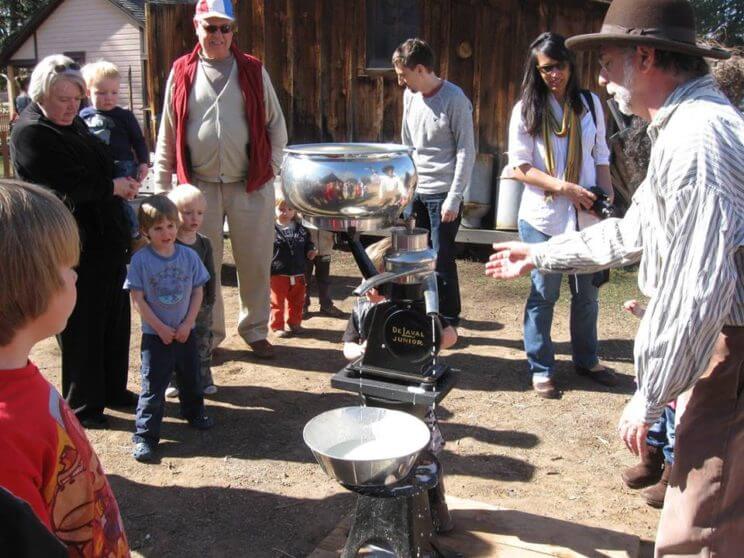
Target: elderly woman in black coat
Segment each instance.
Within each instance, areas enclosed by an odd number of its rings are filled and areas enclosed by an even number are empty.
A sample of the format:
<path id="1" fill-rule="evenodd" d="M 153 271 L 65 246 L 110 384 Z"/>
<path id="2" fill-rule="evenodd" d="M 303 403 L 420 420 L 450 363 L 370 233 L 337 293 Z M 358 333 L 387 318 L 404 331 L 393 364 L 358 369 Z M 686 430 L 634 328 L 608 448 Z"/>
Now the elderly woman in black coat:
<path id="1" fill-rule="evenodd" d="M 77 272 L 77 304 L 61 336 L 63 393 L 83 425 L 90 428 L 107 426 L 104 407 L 133 406 L 137 398 L 126 389 L 130 330 L 130 314 L 128 298 L 122 288 L 126 272 L 130 242 L 130 230 L 124 205 L 137 194 L 139 183 L 129 178 L 113 179 L 114 163 L 107 147 L 90 133 L 78 113 L 86 88 L 79 66 L 65 55 L 52 55 L 43 59 L 33 71 L 29 87 L 30 104 L 17 121 L 11 135 L 11 156 L 18 178 L 50 188 L 66 203 L 78 223 L 82 240 L 81 260 Z"/>

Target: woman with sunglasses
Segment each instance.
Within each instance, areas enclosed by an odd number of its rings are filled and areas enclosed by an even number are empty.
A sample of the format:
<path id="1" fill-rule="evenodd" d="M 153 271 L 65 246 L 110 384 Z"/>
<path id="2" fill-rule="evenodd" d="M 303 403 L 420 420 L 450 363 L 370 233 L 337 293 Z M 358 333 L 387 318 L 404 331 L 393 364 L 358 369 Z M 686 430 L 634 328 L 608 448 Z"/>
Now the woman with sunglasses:
<path id="1" fill-rule="evenodd" d="M 586 227 L 599 219 L 589 211 L 596 197 L 587 188 L 598 186 L 612 198 L 608 149 L 605 138 L 605 121 L 598 96 L 579 89 L 579 78 L 573 54 L 565 47 L 563 36 L 546 31 L 531 44 L 523 76 L 521 99 L 513 109 L 510 122 L 507 173 L 525 183 L 518 218 L 519 235 L 524 242 L 542 242 L 557 234 Z M 524 342 L 534 390 L 541 397 L 557 399 L 560 395 L 553 382 L 555 359 L 551 330 L 554 306 L 559 296 L 562 275 L 532 272 L 531 291 L 526 304 L 524 319 Z M 576 372 L 605 385 L 615 385 L 614 372 L 599 364 L 597 353 L 598 288 L 593 283 L 593 274 L 570 276 L 571 306 L 570 328 L 573 361 Z"/>
<path id="2" fill-rule="evenodd" d="M 11 133 L 11 156 L 17 176 L 23 180 L 47 187 L 56 193 L 70 209 L 81 231 L 82 249 L 77 275 L 77 300 L 75 308 L 59 338 L 62 351 L 62 392 L 83 425 L 89 428 L 106 427 L 105 407 L 130 407 L 137 403 L 137 397 L 126 389 L 128 370 L 130 315 L 128 296 L 123 287 L 130 243 L 130 233 L 124 205 L 138 193 L 139 183 L 129 178 L 114 178 L 114 162 L 105 144 L 92 135 L 78 113 L 86 89 L 79 65 L 65 55 L 52 55 L 41 60 L 32 73 L 28 91 L 32 102 L 20 116 Z"/>

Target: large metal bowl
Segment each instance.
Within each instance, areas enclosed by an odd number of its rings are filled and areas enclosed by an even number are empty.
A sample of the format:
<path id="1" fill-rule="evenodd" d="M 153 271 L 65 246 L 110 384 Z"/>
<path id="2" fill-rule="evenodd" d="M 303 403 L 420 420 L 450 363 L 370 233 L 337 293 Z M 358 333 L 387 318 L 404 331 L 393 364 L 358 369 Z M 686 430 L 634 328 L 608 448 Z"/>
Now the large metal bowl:
<path id="1" fill-rule="evenodd" d="M 285 157 L 282 165 L 281 180 L 284 197 L 290 205 L 302 213 L 304 218 L 320 229 L 335 231 L 347 231 L 350 227 L 360 231 L 378 230 L 393 225 L 402 208 L 409 202 L 415 188 L 417 177 L 411 154 L 414 148 L 395 144 L 355 143 L 326 143 L 288 146 L 285 150 Z"/>
<path id="2" fill-rule="evenodd" d="M 303 432 L 304 441 L 312 451 L 319 464 L 326 474 L 347 486 L 383 486 L 393 484 L 407 476 L 421 451 L 429 443 L 430 433 L 425 423 L 412 415 L 399 411 L 373 407 L 345 407 L 321 413 L 307 423 Z"/>

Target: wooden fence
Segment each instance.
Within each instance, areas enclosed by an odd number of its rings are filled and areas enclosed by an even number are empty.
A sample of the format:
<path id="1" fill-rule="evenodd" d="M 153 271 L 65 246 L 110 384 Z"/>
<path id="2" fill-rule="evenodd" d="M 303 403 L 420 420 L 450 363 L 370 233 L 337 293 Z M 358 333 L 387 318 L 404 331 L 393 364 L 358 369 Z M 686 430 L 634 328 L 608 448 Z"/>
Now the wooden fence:
<path id="1" fill-rule="evenodd" d="M 241 48 L 261 58 L 270 74 L 286 118 L 291 143 L 330 141 L 399 141 L 402 109 L 402 94 L 392 69 L 368 68 L 370 39 L 385 34 L 385 27 L 376 30 L 368 19 L 375 16 L 373 0 L 236 0 L 236 17 L 239 31 L 235 38 Z M 529 43 L 541 32 L 549 29 L 569 36 L 598 29 L 608 4 L 597 0 L 422 0 L 407 3 L 418 8 L 418 35 L 430 42 L 438 56 L 437 73 L 460 86 L 472 101 L 479 152 L 496 155 L 505 152 L 509 117 L 519 92 L 522 70 Z M 148 51 L 148 83 L 153 119 L 159 115 L 167 76 L 174 58 L 194 48 L 193 0 L 152 0 L 146 4 L 146 28 Z M 597 59 L 584 54 L 579 58 L 584 85 L 596 90 Z"/>
<path id="2" fill-rule="evenodd" d="M 0 157 L 2 160 L 2 166 L 0 172 L 2 172 L 2 178 L 10 178 L 14 176 L 13 169 L 10 159 L 9 139 L 10 135 L 10 115 L 8 110 L 3 107 L 0 111 Z"/>

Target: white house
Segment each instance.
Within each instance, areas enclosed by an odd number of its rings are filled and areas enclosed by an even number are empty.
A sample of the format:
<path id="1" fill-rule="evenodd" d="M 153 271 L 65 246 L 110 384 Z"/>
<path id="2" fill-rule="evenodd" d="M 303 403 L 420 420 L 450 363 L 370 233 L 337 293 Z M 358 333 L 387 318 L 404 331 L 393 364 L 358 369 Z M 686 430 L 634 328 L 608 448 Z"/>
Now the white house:
<path id="1" fill-rule="evenodd" d="M 19 72 L 30 73 L 36 63 L 47 55 L 61 53 L 66 54 L 81 64 L 104 59 L 117 65 L 122 76 L 122 85 L 119 96 L 121 106 L 131 109 L 143 126 L 147 121 L 143 111 L 147 104 L 146 84 L 144 83 L 146 58 L 144 0 L 52 0 L 49 4 L 32 17 L 30 21 L 11 38 L 0 54 L 0 68 L 6 66 L 8 77 L 17 76 Z"/>

